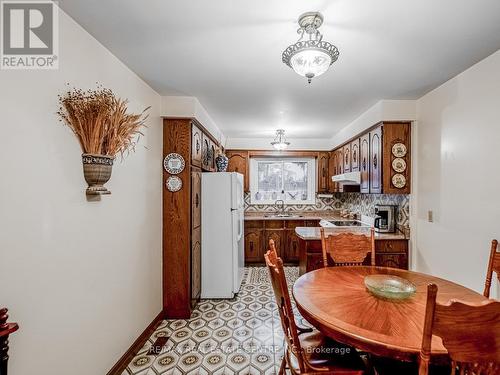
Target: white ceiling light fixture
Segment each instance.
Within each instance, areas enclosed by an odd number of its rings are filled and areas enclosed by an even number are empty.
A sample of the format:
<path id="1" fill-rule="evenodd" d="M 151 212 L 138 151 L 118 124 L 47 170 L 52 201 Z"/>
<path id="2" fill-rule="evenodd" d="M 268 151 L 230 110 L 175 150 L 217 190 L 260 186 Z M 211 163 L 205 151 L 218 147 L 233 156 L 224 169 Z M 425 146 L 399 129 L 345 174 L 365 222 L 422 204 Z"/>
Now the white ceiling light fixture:
<path id="1" fill-rule="evenodd" d="M 313 77 L 317 77 L 325 73 L 334 62 L 338 59 L 339 53 L 337 47 L 330 43 L 322 40 L 323 36 L 318 29 L 323 24 L 323 16 L 318 12 L 307 12 L 300 16 L 298 22 L 300 27 L 297 31 L 300 36 L 299 40 L 295 43 L 286 48 L 282 55 L 282 62 L 289 66 L 298 74 L 307 78 L 310 84 Z"/>
<path id="2" fill-rule="evenodd" d="M 276 131 L 276 135 L 273 142 L 271 142 L 271 145 L 277 150 L 285 150 L 290 144 L 290 142 L 287 142 L 285 136 L 285 130 L 283 129 L 279 129 Z"/>

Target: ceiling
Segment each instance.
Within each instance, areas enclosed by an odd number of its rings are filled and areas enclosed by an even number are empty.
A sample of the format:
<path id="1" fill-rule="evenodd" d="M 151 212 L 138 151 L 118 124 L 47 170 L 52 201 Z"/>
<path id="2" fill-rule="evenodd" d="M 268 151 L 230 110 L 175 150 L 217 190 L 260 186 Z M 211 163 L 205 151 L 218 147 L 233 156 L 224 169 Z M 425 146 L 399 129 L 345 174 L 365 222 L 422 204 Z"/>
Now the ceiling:
<path id="1" fill-rule="evenodd" d="M 329 138 L 380 99 L 416 99 L 500 48 L 500 0 L 416 0 L 412 1 L 390 0 L 251 0 L 146 0 L 63 0 L 59 6 L 162 95 L 181 95 L 196 96 L 222 131 L 228 137 L 243 138 L 270 137 L 277 128 L 284 128 L 289 136 L 295 138 Z M 340 58 L 326 73 L 309 84 L 281 62 L 281 51 L 297 40 L 297 17 L 305 11 L 321 11 L 326 21 L 320 29 L 326 39 L 340 49 Z"/>

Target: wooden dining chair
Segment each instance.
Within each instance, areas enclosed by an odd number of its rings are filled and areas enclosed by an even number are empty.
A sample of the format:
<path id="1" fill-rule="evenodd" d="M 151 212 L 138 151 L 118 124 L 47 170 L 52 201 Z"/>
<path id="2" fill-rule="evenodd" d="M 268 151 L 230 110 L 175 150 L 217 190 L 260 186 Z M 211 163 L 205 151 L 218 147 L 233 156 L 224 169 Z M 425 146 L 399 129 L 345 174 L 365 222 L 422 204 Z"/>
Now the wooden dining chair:
<path id="1" fill-rule="evenodd" d="M 337 342 L 330 341 L 318 331 L 300 334 L 297 327 L 293 312 L 282 260 L 270 249 L 265 255 L 266 264 L 269 270 L 271 280 L 286 344 L 284 356 L 280 366 L 279 375 L 284 374 L 286 367 L 290 370 L 292 374 L 302 374 L 306 372 L 320 372 L 324 374 L 341 374 L 358 375 L 365 374 L 365 365 L 355 349 L 348 347 L 339 347 Z"/>
<path id="2" fill-rule="evenodd" d="M 326 236 L 324 228 L 320 228 L 324 267 L 329 267 L 328 257 L 333 260 L 333 266 L 343 266 L 362 265 L 368 254 L 371 254 L 370 264 L 375 267 L 375 241 L 374 230 L 372 227 L 368 236 L 363 233 L 346 232 L 334 233 L 330 232 Z"/>
<path id="3" fill-rule="evenodd" d="M 500 302 L 492 300 L 477 304 L 467 304 L 452 299 L 449 303 L 443 305 L 436 302 L 438 287 L 434 284 L 429 284 L 427 292 L 427 299 L 419 368 L 419 375 L 429 375 L 429 370 L 432 336 L 435 335 L 441 338 L 451 360 L 451 375 L 500 375 Z"/>
<path id="4" fill-rule="evenodd" d="M 490 256 L 489 261 L 486 278 L 485 284 L 485 288 L 483 294 L 485 297 L 489 298 L 492 278 L 494 271 L 496 274 L 498 279 L 500 280 L 500 253 L 498 250 L 498 241 L 494 239 L 491 244 Z"/>

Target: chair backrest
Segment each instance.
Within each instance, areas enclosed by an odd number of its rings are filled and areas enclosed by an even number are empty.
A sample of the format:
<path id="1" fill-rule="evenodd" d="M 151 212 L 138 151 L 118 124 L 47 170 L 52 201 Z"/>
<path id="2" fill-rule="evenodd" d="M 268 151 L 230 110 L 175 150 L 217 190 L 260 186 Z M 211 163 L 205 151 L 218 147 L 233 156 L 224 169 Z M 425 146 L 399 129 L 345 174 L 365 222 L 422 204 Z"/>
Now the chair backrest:
<path id="1" fill-rule="evenodd" d="M 306 371 L 304 359 L 302 350 L 298 336 L 298 332 L 294 317 L 292 308 L 282 260 L 281 260 L 271 248 L 265 255 L 265 260 L 270 273 L 271 281 L 273 288 L 280 317 L 281 323 L 288 349 L 294 354 L 298 361 L 299 368 L 301 373 Z"/>
<path id="2" fill-rule="evenodd" d="M 453 300 L 443 305 L 436 302 L 437 288 L 436 284 L 429 284 L 427 294 L 427 301 L 422 344 L 420 358 L 419 375 L 427 375 L 429 370 L 432 335 L 440 336 L 452 362 L 452 374 L 456 374 L 457 368 L 461 369 L 459 374 L 492 375 L 500 373 L 500 302 L 492 300 L 477 304 L 467 304 L 463 302 Z"/>
<path id="3" fill-rule="evenodd" d="M 273 253 L 275 254 L 277 258 L 278 256 L 276 249 L 275 244 L 275 243 L 273 239 L 269 239 L 269 251 L 275 252 Z"/>
<path id="4" fill-rule="evenodd" d="M 337 233 L 333 232 L 329 232 L 325 235 L 325 228 L 320 228 L 321 236 L 324 268 L 329 266 L 328 258 L 330 257 L 334 262 L 332 265 L 336 266 L 355 265 L 361 265 L 369 253 L 371 253 L 370 263 L 373 267 L 375 264 L 375 245 L 374 228 L 370 229 L 369 236 L 365 233 L 361 232 L 358 233 L 342 231 Z"/>
<path id="5" fill-rule="evenodd" d="M 490 254 L 489 262 L 487 272 L 485 284 L 485 288 L 483 294 L 485 297 L 489 298 L 492 278 L 493 272 L 495 272 L 500 282 L 500 253 L 498 250 L 498 240 L 492 240 Z"/>

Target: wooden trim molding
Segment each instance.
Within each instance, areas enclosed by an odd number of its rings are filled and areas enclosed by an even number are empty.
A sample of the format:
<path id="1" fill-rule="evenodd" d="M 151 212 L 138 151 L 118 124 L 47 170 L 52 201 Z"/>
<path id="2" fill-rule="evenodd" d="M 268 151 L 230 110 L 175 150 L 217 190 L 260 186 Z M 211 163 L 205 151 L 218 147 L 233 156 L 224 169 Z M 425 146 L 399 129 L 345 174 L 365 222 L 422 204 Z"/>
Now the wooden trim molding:
<path id="1" fill-rule="evenodd" d="M 158 314 L 148 326 L 134 342 L 121 358 L 117 362 L 109 371 L 106 375 L 121 375 L 128 365 L 153 333 L 157 327 L 163 319 L 164 316 L 163 311 Z"/>
<path id="2" fill-rule="evenodd" d="M 270 156 L 275 157 L 311 157 L 318 158 L 319 151 L 303 151 L 287 150 L 283 151 L 263 150 L 248 150 L 249 158 L 256 157 L 266 157 Z M 236 151 L 235 149 L 231 151 Z"/>

